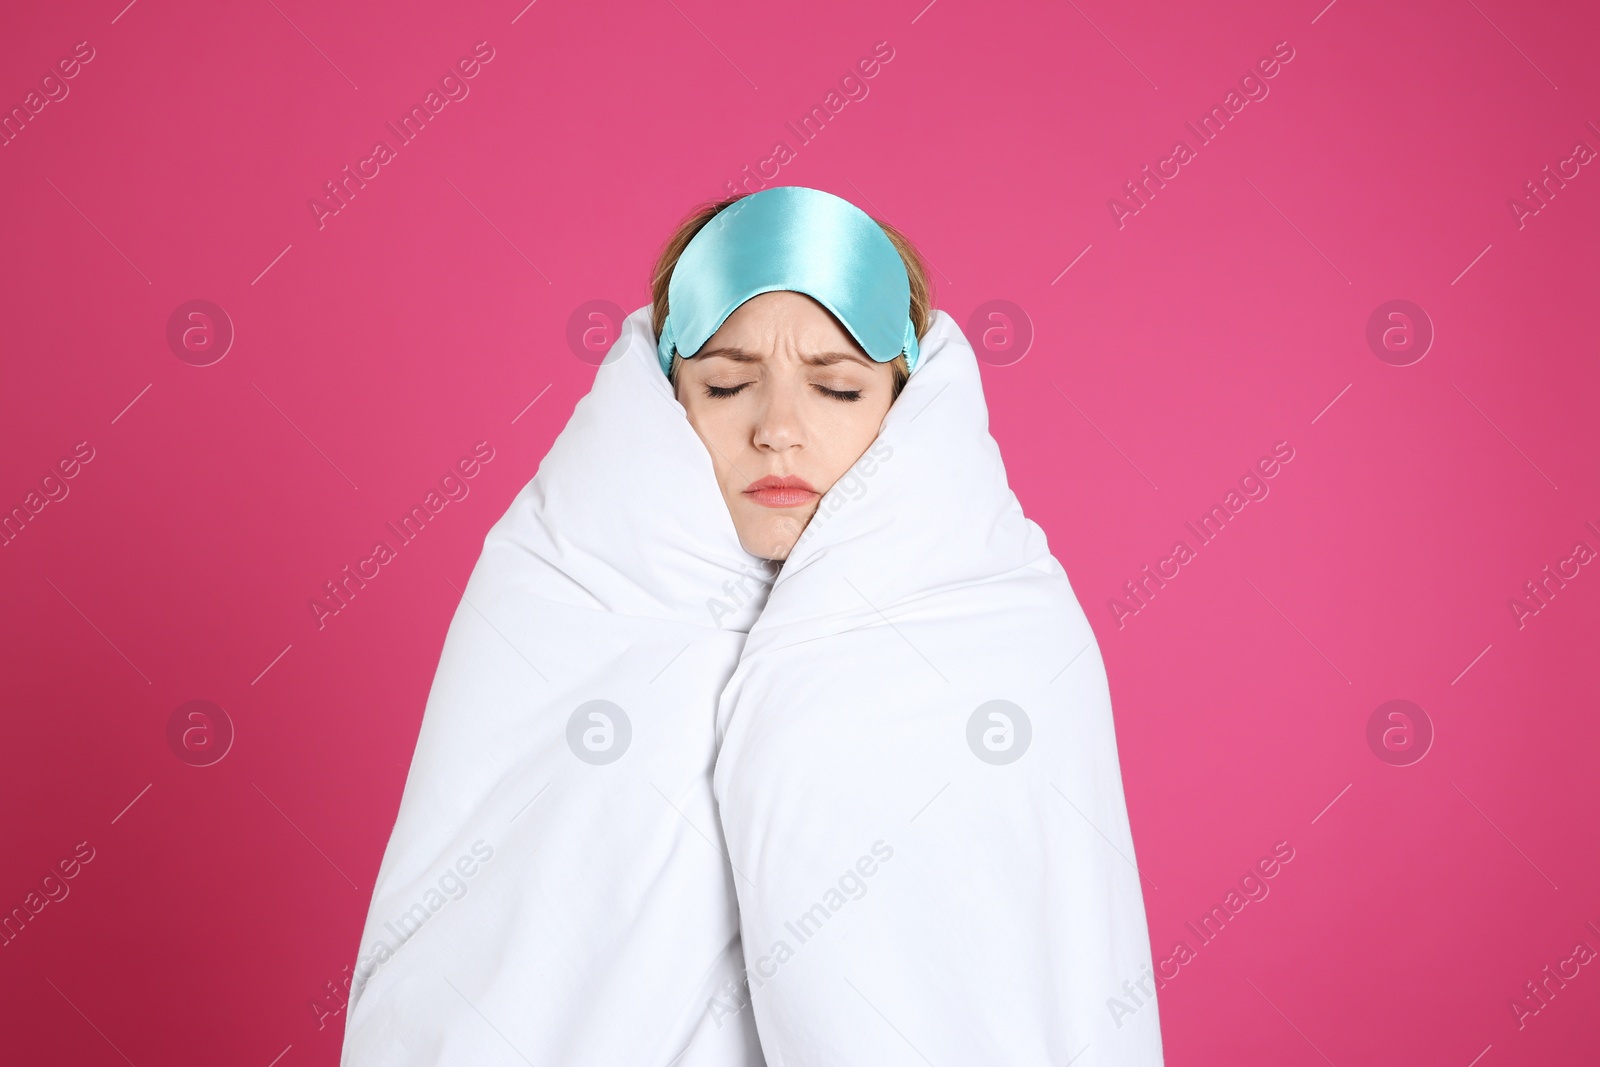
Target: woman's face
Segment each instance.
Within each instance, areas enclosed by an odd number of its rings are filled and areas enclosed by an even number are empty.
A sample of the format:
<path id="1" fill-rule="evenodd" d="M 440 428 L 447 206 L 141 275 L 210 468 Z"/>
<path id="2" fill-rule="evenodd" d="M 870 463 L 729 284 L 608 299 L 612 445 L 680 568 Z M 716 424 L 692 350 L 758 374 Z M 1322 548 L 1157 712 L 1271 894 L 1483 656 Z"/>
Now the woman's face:
<path id="1" fill-rule="evenodd" d="M 872 361 L 825 308 L 804 294 L 780 291 L 758 295 L 736 309 L 696 355 L 679 366 L 676 395 L 712 458 L 715 474 L 743 548 L 755 556 L 785 560 L 825 494 L 874 441 L 892 401 L 893 371 L 890 364 Z"/>

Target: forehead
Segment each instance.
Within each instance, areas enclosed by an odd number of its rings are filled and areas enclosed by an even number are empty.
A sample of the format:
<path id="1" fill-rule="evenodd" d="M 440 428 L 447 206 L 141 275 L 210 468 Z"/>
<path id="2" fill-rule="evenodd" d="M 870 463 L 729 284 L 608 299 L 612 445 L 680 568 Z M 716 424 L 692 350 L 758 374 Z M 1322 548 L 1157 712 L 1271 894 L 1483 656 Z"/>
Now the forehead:
<path id="1" fill-rule="evenodd" d="M 736 344 L 742 348 L 772 349 L 782 340 L 802 350 L 844 351 L 866 357 L 864 352 L 833 314 L 810 296 L 792 291 L 775 291 L 757 295 L 739 306 L 725 321 L 704 347 L 708 353 L 722 344 Z"/>

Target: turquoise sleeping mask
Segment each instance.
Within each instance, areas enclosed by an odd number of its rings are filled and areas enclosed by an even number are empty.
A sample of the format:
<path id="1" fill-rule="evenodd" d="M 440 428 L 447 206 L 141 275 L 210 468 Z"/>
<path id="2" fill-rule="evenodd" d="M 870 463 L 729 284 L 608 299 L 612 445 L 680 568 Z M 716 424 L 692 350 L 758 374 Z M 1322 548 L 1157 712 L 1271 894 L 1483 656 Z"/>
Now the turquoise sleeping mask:
<path id="1" fill-rule="evenodd" d="M 830 193 L 805 187 L 785 186 L 766 189 L 735 201 L 707 222 L 689 242 L 675 266 L 668 287 L 669 312 L 657 344 L 663 373 L 670 373 L 673 353 L 692 358 L 735 310 L 754 296 L 771 291 L 794 291 L 812 297 L 831 312 L 872 360 L 884 364 L 905 353 L 910 370 L 916 370 L 920 347 L 909 315 L 910 289 L 905 263 L 883 229 L 855 205 Z"/>

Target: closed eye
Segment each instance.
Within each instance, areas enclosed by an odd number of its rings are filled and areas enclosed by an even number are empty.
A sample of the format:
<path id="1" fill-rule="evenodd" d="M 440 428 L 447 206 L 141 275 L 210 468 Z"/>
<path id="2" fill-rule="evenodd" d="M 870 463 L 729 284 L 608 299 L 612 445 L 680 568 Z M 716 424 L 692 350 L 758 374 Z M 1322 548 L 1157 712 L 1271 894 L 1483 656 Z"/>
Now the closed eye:
<path id="1" fill-rule="evenodd" d="M 835 390 L 818 384 L 812 383 L 822 394 L 832 398 L 847 402 L 860 401 L 862 394 L 862 390 Z M 734 396 L 746 388 L 751 383 L 743 383 L 737 386 L 725 387 L 710 385 L 706 386 L 708 396 L 714 398 L 725 398 Z"/>

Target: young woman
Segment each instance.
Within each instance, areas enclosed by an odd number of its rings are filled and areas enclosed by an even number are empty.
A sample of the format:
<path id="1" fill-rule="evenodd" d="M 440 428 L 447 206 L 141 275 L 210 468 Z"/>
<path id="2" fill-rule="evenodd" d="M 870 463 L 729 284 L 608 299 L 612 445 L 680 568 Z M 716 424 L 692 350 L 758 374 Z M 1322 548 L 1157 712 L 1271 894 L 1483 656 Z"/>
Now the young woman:
<path id="1" fill-rule="evenodd" d="M 637 311 L 535 475 L 490 533 L 447 637 L 358 954 L 343 1051 L 347 1065 L 568 1063 L 804 1067 L 839 1064 L 1160 1064 L 1161 1048 L 1141 890 L 1126 816 L 1103 661 L 1063 570 L 1007 486 L 972 350 L 948 315 L 932 309 L 921 259 L 901 236 L 836 196 L 783 186 L 696 211 L 665 245 L 648 306 Z"/>

